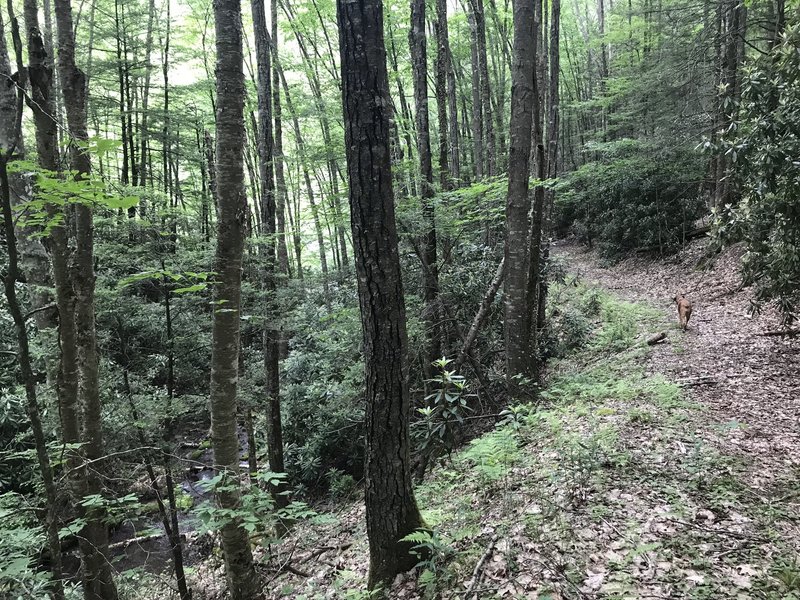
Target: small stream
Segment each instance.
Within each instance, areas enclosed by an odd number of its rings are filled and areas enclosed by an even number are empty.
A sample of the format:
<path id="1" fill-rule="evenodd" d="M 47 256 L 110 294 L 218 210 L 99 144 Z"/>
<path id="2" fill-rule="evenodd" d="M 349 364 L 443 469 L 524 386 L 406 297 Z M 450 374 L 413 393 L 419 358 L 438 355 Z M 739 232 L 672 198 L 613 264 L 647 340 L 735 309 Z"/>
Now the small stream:
<path id="1" fill-rule="evenodd" d="M 159 575 L 172 570 L 172 555 L 170 545 L 159 512 L 128 518 L 112 529 L 109 540 L 111 560 L 116 571 L 120 572 L 135 569 L 141 569 L 148 573 Z M 191 466 L 183 472 L 180 487 L 183 492 L 192 498 L 194 507 L 211 499 L 212 494 L 202 485 L 214 477 L 212 449 L 208 449 L 199 456 L 191 459 Z M 179 531 L 184 542 L 183 553 L 185 566 L 191 566 L 203 557 L 191 543 L 186 543 L 187 537 L 199 530 L 200 522 L 191 509 L 178 511 Z M 80 552 L 75 548 L 63 556 L 65 573 L 77 580 L 80 580 Z M 241 466 L 246 470 L 247 444 L 246 436 L 241 430 L 239 436 L 243 459 Z M 153 535 L 161 534 L 155 537 L 134 542 L 136 538 Z"/>

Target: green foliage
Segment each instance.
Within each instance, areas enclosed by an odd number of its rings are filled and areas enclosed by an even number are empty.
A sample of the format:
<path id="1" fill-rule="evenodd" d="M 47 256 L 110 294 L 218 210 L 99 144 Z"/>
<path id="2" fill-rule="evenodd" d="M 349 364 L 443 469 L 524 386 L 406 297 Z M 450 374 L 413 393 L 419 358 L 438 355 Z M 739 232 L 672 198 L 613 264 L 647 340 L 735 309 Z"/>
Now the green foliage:
<path id="1" fill-rule="evenodd" d="M 48 573 L 42 571 L 36 567 L 36 557 L 45 545 L 45 534 L 36 517 L 35 507 L 28 504 L 23 496 L 9 492 L 0 495 L 0 596 L 13 600 L 20 600 L 35 597 L 47 597 Z"/>
<path id="2" fill-rule="evenodd" d="M 416 410 L 422 418 L 412 424 L 412 436 L 416 441 L 418 451 L 429 460 L 445 453 L 449 455 L 455 447 L 459 432 L 464 427 L 464 418 L 471 410 L 468 404 L 468 399 L 471 395 L 466 393 L 466 381 L 464 377 L 446 369 L 451 360 L 443 358 L 432 363 L 439 371 L 439 375 L 428 381 L 437 389 L 425 398 L 426 406 Z"/>
<path id="3" fill-rule="evenodd" d="M 287 470 L 301 483 L 311 488 L 319 486 L 332 468 L 358 479 L 363 475 L 363 364 L 360 352 L 361 330 L 358 308 L 342 300 L 349 290 L 342 290 L 341 304 L 338 299 L 331 314 L 325 314 L 316 302 L 306 301 L 298 304 L 290 317 L 292 327 L 296 333 L 292 340 L 291 350 L 283 365 L 284 413 Z"/>
<path id="4" fill-rule="evenodd" d="M 699 200 L 703 166 L 699 156 L 686 149 L 662 147 L 631 139 L 623 139 L 591 147 L 599 158 L 565 175 L 557 186 L 556 205 L 556 225 L 563 232 L 573 223 L 578 223 L 587 244 L 597 243 L 599 250 L 606 256 L 617 257 L 636 249 L 644 248 L 664 254 L 679 247 L 703 210 L 703 203 Z"/>
<path id="5" fill-rule="evenodd" d="M 722 148 L 732 161 L 736 179 L 741 187 L 742 198 L 738 205 L 721 207 L 716 220 L 716 234 L 721 241 L 743 239 L 748 247 L 742 262 L 745 282 L 756 285 L 757 297 L 756 311 L 764 301 L 775 300 L 787 325 L 795 320 L 800 296 L 800 243 L 797 238 L 800 227 L 800 160 L 800 56 L 797 51 L 800 40 L 800 27 L 795 25 L 787 28 L 782 40 L 766 55 L 760 57 L 744 72 L 738 116 L 728 133 Z"/>
<path id="6" fill-rule="evenodd" d="M 454 553 L 454 549 L 435 531 L 418 530 L 404 537 L 401 541 L 413 544 L 410 550 L 419 560 L 417 567 L 421 570 L 418 580 L 418 585 L 423 589 L 424 599 L 436 598 L 437 591 L 445 589 L 449 579 L 449 573 L 444 566 Z"/>
<path id="7" fill-rule="evenodd" d="M 510 468 L 521 458 L 521 451 L 518 437 L 514 428 L 507 426 L 501 426 L 493 431 L 477 439 L 471 441 L 468 449 L 461 454 L 460 459 L 472 465 L 484 487 L 490 487 L 507 476 Z"/>
<path id="8" fill-rule="evenodd" d="M 255 483 L 242 492 L 239 506 L 233 509 L 223 508 L 211 502 L 203 502 L 193 511 L 200 519 L 203 531 L 217 531 L 231 522 L 237 523 L 251 535 L 257 532 L 269 532 L 262 539 L 263 545 L 280 542 L 275 533 L 275 528 L 281 521 L 292 522 L 309 519 L 318 515 L 306 503 L 294 501 L 284 508 L 277 509 L 273 495 L 268 490 L 276 486 L 284 485 L 286 481 L 286 474 L 281 473 L 261 472 L 255 475 Z M 240 490 L 240 485 L 221 473 L 202 484 L 207 491 L 215 493 L 234 493 Z"/>
<path id="9" fill-rule="evenodd" d="M 332 467 L 327 474 L 329 492 L 333 498 L 344 499 L 351 497 L 356 487 L 356 483 L 352 475 L 345 473 L 340 470 Z"/>

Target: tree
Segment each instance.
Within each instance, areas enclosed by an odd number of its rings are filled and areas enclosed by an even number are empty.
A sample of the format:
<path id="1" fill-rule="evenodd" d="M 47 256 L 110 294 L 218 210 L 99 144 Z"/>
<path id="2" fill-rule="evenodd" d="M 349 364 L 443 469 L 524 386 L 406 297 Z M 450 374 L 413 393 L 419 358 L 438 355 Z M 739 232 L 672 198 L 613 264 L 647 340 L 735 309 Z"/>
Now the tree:
<path id="1" fill-rule="evenodd" d="M 409 459 L 409 415 L 408 354 L 403 288 L 401 279 L 390 161 L 390 119 L 391 115 L 383 27 L 383 13 L 381 0 L 336 1 L 341 61 L 343 106 L 352 231 L 355 251 L 363 335 L 366 388 L 366 516 L 370 550 L 369 587 L 389 585 L 396 574 L 414 566 L 416 559 L 409 552 L 409 545 L 400 539 L 424 526 L 412 489 Z"/>
<path id="2" fill-rule="evenodd" d="M 529 189 L 531 142 L 533 123 L 533 108 L 537 99 L 535 80 L 536 53 L 533 0 L 519 0 L 515 3 L 513 12 L 514 34 L 511 104 L 508 191 L 506 205 L 506 234 L 504 255 L 507 272 L 505 280 L 505 326 L 507 379 L 514 386 L 516 377 L 531 377 L 535 358 L 530 336 L 531 308 L 528 295 L 529 241 L 530 208 Z"/>
<path id="3" fill-rule="evenodd" d="M 22 87 L 17 90 L 13 82 L 10 64 L 6 47 L 4 21 L 0 10 L 0 204 L 8 263 L 2 278 L 6 301 L 14 324 L 18 349 L 17 360 L 23 385 L 25 390 L 27 415 L 33 433 L 39 470 L 44 486 L 46 505 L 44 512 L 44 525 L 51 557 L 51 573 L 50 592 L 54 600 L 64 600 L 62 561 L 56 511 L 57 503 L 57 492 L 43 428 L 37 393 L 36 377 L 33 370 L 27 324 L 17 293 L 17 283 L 24 279 L 20 266 L 20 260 L 15 229 L 16 220 L 12 211 L 12 185 L 17 194 L 27 194 L 31 188 L 27 177 L 19 174 L 11 177 L 8 167 L 11 160 L 24 158 L 24 148 L 22 134 Z M 19 29 L 12 14 L 12 36 L 15 42 L 19 42 Z M 26 201 L 31 199 L 24 197 L 17 200 Z"/>
<path id="4" fill-rule="evenodd" d="M 104 451 L 103 445 L 95 312 L 94 237 L 92 206 L 78 202 L 75 207 L 75 249 L 72 264 L 69 269 L 72 283 L 77 351 L 77 383 L 68 393 L 76 392 L 80 409 L 82 453 L 86 462 L 92 461 L 92 468 L 82 467 L 83 496 L 98 495 L 103 491 L 99 475 Z M 58 34 L 58 68 L 71 143 L 71 164 L 78 180 L 87 179 L 91 173 L 91 157 L 82 145 L 88 141 L 86 75 L 76 66 L 74 27 L 70 0 L 55 0 L 55 11 Z M 87 508 L 87 524 L 81 533 L 84 593 L 87 600 L 116 600 L 117 592 L 107 557 L 108 533 L 102 508 Z M 71 315 L 65 315 L 64 319 L 72 319 Z"/>
<path id="5" fill-rule="evenodd" d="M 787 326 L 796 321 L 800 296 L 800 245 L 797 240 L 800 229 L 800 200 L 796 191 L 800 185 L 800 165 L 796 158 L 800 149 L 800 56 L 797 51 L 800 40 L 800 28 L 789 26 L 780 42 L 745 71 L 736 125 L 723 140 L 723 153 L 729 156 L 742 192 L 741 204 L 721 208 L 717 215 L 717 234 L 723 242 L 744 239 L 748 251 L 743 258 L 743 274 L 746 283 L 755 285 L 758 308 L 766 301 L 775 300 Z"/>
<path id="6" fill-rule="evenodd" d="M 414 95 L 416 108 L 415 115 L 417 135 L 417 150 L 420 166 L 420 184 L 422 211 L 426 229 L 422 237 L 423 281 L 423 298 L 425 306 L 428 351 L 425 361 L 426 375 L 429 379 L 432 375 L 431 368 L 432 363 L 441 357 L 440 332 L 441 313 L 439 305 L 439 283 L 435 215 L 432 198 L 434 197 L 432 155 L 431 151 L 428 102 L 427 69 L 427 47 L 425 35 L 425 0 L 411 0 L 411 27 L 409 31 L 409 44 L 412 61 Z"/>
<path id="7" fill-rule="evenodd" d="M 284 473 L 282 430 L 280 406 L 279 335 L 276 293 L 277 258 L 276 253 L 276 206 L 274 176 L 273 137 L 271 120 L 272 84 L 272 68 L 270 62 L 270 43 L 267 31 L 264 0 L 253 0 L 252 7 L 256 45 L 258 76 L 259 136 L 258 144 L 259 156 L 259 172 L 261 180 L 261 234 L 266 236 L 264 286 L 266 294 L 265 303 L 267 307 L 263 337 L 267 403 L 268 454 L 270 470 L 275 473 Z M 276 488 L 274 497 L 278 506 L 285 506 L 288 502 L 287 497 Z"/>
<path id="8" fill-rule="evenodd" d="M 214 5 L 217 59 L 216 70 L 216 193 L 219 216 L 215 261 L 216 283 L 214 290 L 214 302 L 210 391 L 211 425 L 215 468 L 225 475 L 226 484 L 216 492 L 217 500 L 222 508 L 235 511 L 240 506 L 239 473 L 239 445 L 237 433 L 237 394 L 240 342 L 242 256 L 248 211 L 244 185 L 243 144 L 245 137 L 244 115 L 244 85 L 241 9 L 239 0 L 215 0 Z M 237 519 L 232 517 L 222 526 L 221 535 L 229 591 L 233 600 L 248 600 L 255 597 L 258 587 L 248 535 Z"/>

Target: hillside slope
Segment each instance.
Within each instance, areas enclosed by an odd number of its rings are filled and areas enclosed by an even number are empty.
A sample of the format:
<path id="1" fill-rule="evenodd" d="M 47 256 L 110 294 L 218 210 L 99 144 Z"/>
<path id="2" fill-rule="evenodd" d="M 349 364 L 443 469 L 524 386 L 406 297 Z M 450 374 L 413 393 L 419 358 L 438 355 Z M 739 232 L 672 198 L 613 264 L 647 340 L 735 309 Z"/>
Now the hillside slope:
<path id="1" fill-rule="evenodd" d="M 800 598 L 800 550 L 798 456 L 799 342 L 756 335 L 778 325 L 775 315 L 748 318 L 749 291 L 738 290 L 736 249 L 720 257 L 711 270 L 696 269 L 703 245 L 695 244 L 670 265 L 635 259 L 607 269 L 581 247 L 561 246 L 555 253 L 569 272 L 566 283 L 552 289 L 555 327 L 566 357 L 553 361 L 540 406 L 516 406 L 502 415 L 496 428 L 442 463 L 416 492 L 434 536 L 421 541 L 433 558 L 394 585 L 391 598 L 713 598 Z M 354 501 L 312 523 L 299 524 L 263 567 L 269 598 L 363 598 L 368 553 L 360 500 Z M 695 302 L 688 332 L 679 331 L 670 298 L 682 290 Z M 192 577 L 199 582 L 222 581 L 220 561 L 214 559 L 201 565 Z M 668 333 L 664 343 L 651 347 L 644 340 L 660 330 Z M 208 600 L 222 593 L 203 584 Z"/>

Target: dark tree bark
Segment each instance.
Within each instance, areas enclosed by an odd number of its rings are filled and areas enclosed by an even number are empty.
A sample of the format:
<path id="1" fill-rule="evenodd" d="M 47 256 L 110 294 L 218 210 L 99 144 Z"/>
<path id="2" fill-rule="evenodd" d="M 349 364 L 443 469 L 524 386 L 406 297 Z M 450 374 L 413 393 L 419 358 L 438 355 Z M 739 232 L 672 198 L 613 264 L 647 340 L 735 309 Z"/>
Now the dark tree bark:
<path id="1" fill-rule="evenodd" d="M 75 207 L 75 250 L 70 271 L 74 293 L 75 322 L 77 337 L 78 398 L 82 416 L 81 423 L 82 452 L 87 462 L 91 461 L 92 467 L 83 469 L 84 495 L 101 494 L 102 486 L 99 474 L 102 468 L 103 446 L 100 396 L 99 391 L 99 365 L 95 324 L 94 299 L 95 285 L 93 239 L 93 214 L 90 206 L 78 202 Z M 69 133 L 75 141 L 88 141 L 87 120 L 87 91 L 85 74 L 77 67 L 75 59 L 75 43 L 71 0 L 55 0 L 55 13 L 58 32 L 58 67 L 62 89 Z M 117 592 L 107 555 L 108 547 L 108 533 L 103 511 L 99 509 L 86 510 L 87 523 L 81 535 L 84 593 L 87 600 L 116 600 Z M 78 178 L 86 178 L 91 172 L 91 157 L 82 149 L 74 145 L 71 151 L 71 164 Z"/>
<path id="2" fill-rule="evenodd" d="M 452 189 L 453 178 L 449 159 L 450 155 L 449 142 L 448 101 L 447 78 L 451 69 L 447 13 L 447 0 L 436 0 L 436 19 L 434 25 L 437 44 L 435 89 L 439 132 L 439 172 L 440 182 L 443 190 Z"/>
<path id="3" fill-rule="evenodd" d="M 462 180 L 461 169 L 461 153 L 460 134 L 458 116 L 458 92 L 456 84 L 456 80 L 452 57 L 452 53 L 448 47 L 448 58 L 449 68 L 447 74 L 448 113 L 449 121 L 449 143 L 451 178 L 451 182 L 456 186 L 460 186 Z"/>
<path id="4" fill-rule="evenodd" d="M 239 445 L 237 433 L 237 392 L 240 339 L 241 278 L 244 235 L 248 210 L 244 186 L 243 143 L 245 132 L 243 109 L 245 91 L 243 69 L 241 6 L 239 0 L 214 0 L 217 60 L 216 69 L 217 126 L 216 147 L 216 190 L 219 214 L 215 266 L 217 283 L 214 287 L 215 310 L 213 318 L 210 401 L 212 438 L 215 468 L 228 476 L 226 491 L 218 491 L 216 497 L 221 507 L 235 510 L 240 506 L 239 475 Z M 257 595 L 258 585 L 247 533 L 238 521 L 232 520 L 222 527 L 221 534 L 229 591 L 233 600 L 249 600 Z"/>
<path id="5" fill-rule="evenodd" d="M 470 0 L 473 10 L 478 46 L 478 56 L 480 76 L 480 93 L 482 109 L 483 131 L 485 141 L 486 175 L 492 178 L 496 173 L 496 151 L 491 102 L 491 83 L 489 77 L 485 14 L 483 0 Z"/>
<path id="6" fill-rule="evenodd" d="M 439 284 L 435 214 L 432 200 L 434 196 L 432 158 L 430 140 L 427 75 L 427 52 L 425 34 L 425 0 L 411 0 L 411 27 L 409 31 L 409 43 L 412 62 L 413 82 L 416 112 L 417 146 L 420 165 L 420 185 L 422 210 L 426 230 L 422 238 L 423 280 L 423 296 L 427 336 L 427 349 L 425 363 L 426 378 L 433 377 L 432 363 L 441 358 L 440 329 Z"/>
<path id="7" fill-rule="evenodd" d="M 533 107 L 536 100 L 535 77 L 536 54 L 533 0 L 517 0 L 513 10 L 514 36 L 511 105 L 508 192 L 506 207 L 506 235 L 504 256 L 507 270 L 505 285 L 505 331 L 507 376 L 510 386 L 514 389 L 517 376 L 531 377 L 534 358 L 530 337 L 530 307 L 528 303 L 527 285 L 528 281 L 529 215 L 530 210 L 529 189 L 531 143 L 531 133 L 533 125 Z"/>
<path id="8" fill-rule="evenodd" d="M 364 345 L 366 388 L 366 517 L 370 551 L 369 588 L 389 585 L 396 574 L 411 568 L 418 560 L 409 553 L 409 544 L 400 542 L 401 538 L 424 526 L 412 489 L 409 453 L 409 410 L 408 353 L 403 288 L 401 279 L 390 160 L 390 123 L 391 113 L 384 41 L 382 3 L 378 0 L 337 0 L 343 95 L 343 105 L 352 232 L 355 250 Z"/>
<path id="9" fill-rule="evenodd" d="M 264 279 L 266 313 L 263 337 L 263 348 L 266 383 L 268 455 L 270 470 L 275 473 L 285 472 L 284 463 L 280 403 L 279 350 L 280 332 L 276 323 L 279 319 L 276 300 L 276 209 L 273 162 L 273 138 L 271 122 L 272 78 L 272 68 L 270 58 L 270 43 L 267 29 L 264 0 L 252 0 L 251 6 L 254 24 L 258 78 L 259 138 L 259 169 L 262 185 L 261 199 L 262 203 L 262 234 L 267 236 L 265 247 L 265 257 L 266 261 Z M 282 507 L 288 505 L 288 498 L 280 488 L 274 488 L 273 495 L 277 506 Z"/>

